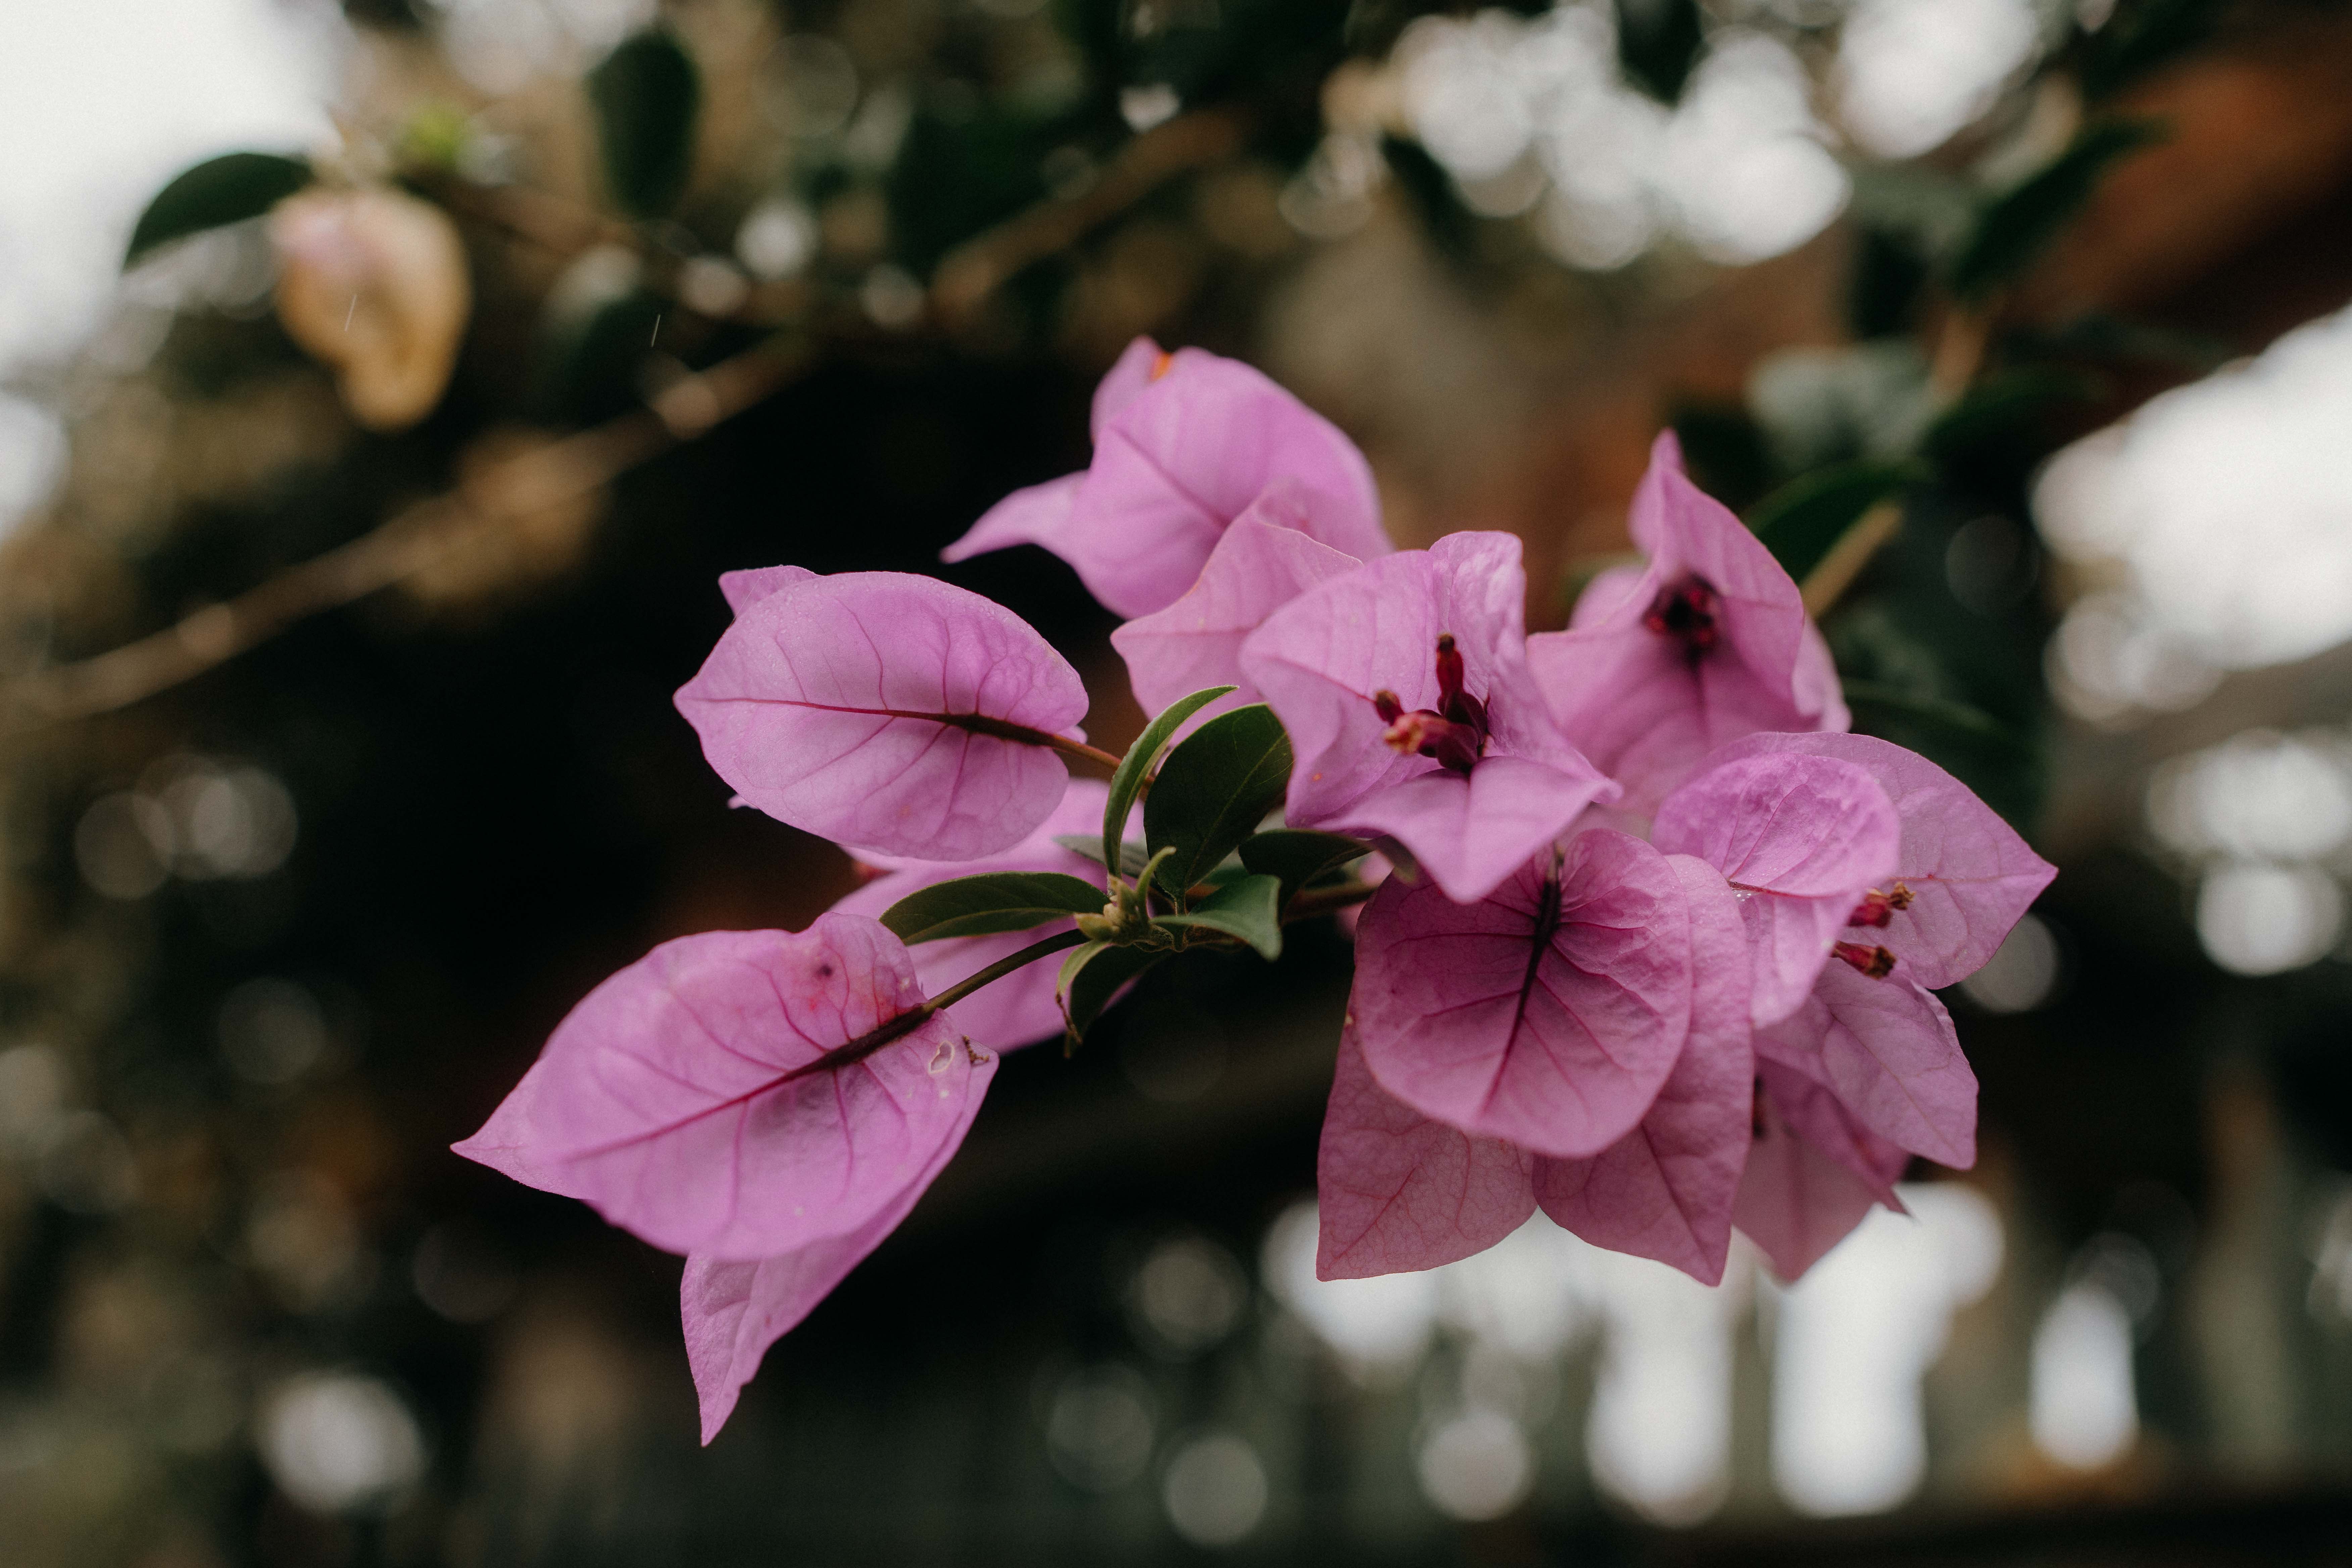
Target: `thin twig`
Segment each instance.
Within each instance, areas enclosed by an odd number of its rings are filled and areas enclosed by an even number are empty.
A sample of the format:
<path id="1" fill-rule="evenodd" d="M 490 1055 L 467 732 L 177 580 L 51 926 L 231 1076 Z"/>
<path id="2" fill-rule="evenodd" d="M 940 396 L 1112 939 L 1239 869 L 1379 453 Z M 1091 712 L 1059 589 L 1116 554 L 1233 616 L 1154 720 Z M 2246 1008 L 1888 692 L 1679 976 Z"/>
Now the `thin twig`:
<path id="1" fill-rule="evenodd" d="M 771 342 L 674 383 L 644 407 L 500 463 L 465 487 L 408 509 L 370 531 L 227 600 L 201 608 L 163 630 L 89 658 L 24 677 L 0 689 L 0 731 L 19 730 L 112 711 L 194 678 L 315 614 L 345 605 L 434 565 L 487 518 L 520 514 L 592 493 L 631 468 L 758 403 L 784 384 L 809 361 L 808 350 Z"/>
<path id="2" fill-rule="evenodd" d="M 1174 176 L 1231 155 L 1242 147 L 1249 123 L 1241 110 L 1213 108 L 1182 115 L 1129 141 L 1100 177 L 1078 195 L 1043 203 L 958 247 L 940 260 L 931 289 L 932 306 L 943 321 L 952 326 L 967 320 L 992 291 L 1030 266 L 1066 248 Z"/>
<path id="3" fill-rule="evenodd" d="M 1899 500 L 1888 500 L 1873 506 L 1845 531 L 1806 575 L 1800 588 L 1807 615 L 1816 621 L 1840 599 L 1876 552 L 1899 531 L 1903 510 Z"/>

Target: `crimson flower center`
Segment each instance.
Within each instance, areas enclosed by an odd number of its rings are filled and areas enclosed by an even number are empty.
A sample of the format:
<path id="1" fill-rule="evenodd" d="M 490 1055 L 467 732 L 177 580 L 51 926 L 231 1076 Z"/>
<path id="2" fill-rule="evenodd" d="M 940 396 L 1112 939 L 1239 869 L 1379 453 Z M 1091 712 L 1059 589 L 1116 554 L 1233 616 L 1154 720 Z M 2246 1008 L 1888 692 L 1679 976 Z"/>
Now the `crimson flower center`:
<path id="1" fill-rule="evenodd" d="M 1643 616 L 1642 625 L 1652 633 L 1680 642 L 1688 658 L 1694 662 L 1716 647 L 1721 637 L 1717 623 L 1721 597 L 1706 579 L 1695 574 L 1688 574 L 1661 589 Z"/>
<path id="2" fill-rule="evenodd" d="M 1381 689 L 1372 696 L 1376 712 L 1388 727 L 1383 738 L 1388 745 L 1403 754 L 1427 756 L 1466 776 L 1484 753 L 1490 733 L 1489 715 L 1484 703 L 1465 689 L 1466 666 L 1452 634 L 1442 634 L 1435 642 L 1434 668 L 1439 692 L 1437 708 L 1406 710 L 1395 692 Z"/>

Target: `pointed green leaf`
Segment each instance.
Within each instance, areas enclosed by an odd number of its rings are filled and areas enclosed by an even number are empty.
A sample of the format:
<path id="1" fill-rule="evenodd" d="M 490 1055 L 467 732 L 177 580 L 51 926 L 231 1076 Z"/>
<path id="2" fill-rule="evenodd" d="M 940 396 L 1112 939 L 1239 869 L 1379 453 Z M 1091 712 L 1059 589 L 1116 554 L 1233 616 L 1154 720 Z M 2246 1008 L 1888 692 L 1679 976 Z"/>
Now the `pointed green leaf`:
<path id="1" fill-rule="evenodd" d="M 1791 577 L 1801 582 L 1855 522 L 1875 504 L 1921 476 L 1916 463 L 1857 459 L 1820 468 L 1780 488 L 1757 505 L 1748 519 L 1751 528 Z"/>
<path id="2" fill-rule="evenodd" d="M 1102 842 L 1098 837 L 1091 835 L 1056 835 L 1055 840 L 1059 846 L 1098 865 L 1104 865 Z M 1121 847 L 1119 874 L 1130 879 L 1141 874 L 1148 858 L 1146 847 L 1137 840 L 1127 840 Z"/>
<path id="3" fill-rule="evenodd" d="M 1279 828 L 1257 833 L 1243 842 L 1238 849 L 1242 864 L 1252 873 L 1275 876 L 1280 884 L 1277 908 L 1286 908 L 1295 894 L 1318 876 L 1370 852 L 1371 846 L 1343 836 L 1301 829 Z"/>
<path id="4" fill-rule="evenodd" d="M 1076 1048 L 1119 989 L 1169 956 L 1165 951 L 1094 942 L 1073 950 L 1062 967 L 1056 983 L 1066 1018 L 1066 1048 Z"/>
<path id="5" fill-rule="evenodd" d="M 1101 860 L 1107 865 L 1118 856 L 1128 817 L 1150 772 L 1179 727 L 1201 708 L 1234 689 L 1231 685 L 1196 691 L 1170 705 L 1145 728 L 1118 764 L 1110 782 L 1104 821 Z"/>
<path id="6" fill-rule="evenodd" d="M 1145 805 L 1146 838 L 1150 849 L 1176 851 L 1158 872 L 1159 886 L 1176 898 L 1198 882 L 1252 833 L 1284 796 L 1294 759 L 1286 731 L 1266 704 L 1253 704 L 1209 721 L 1171 752 L 1160 770 Z"/>
<path id="7" fill-rule="evenodd" d="M 1182 913 L 1155 917 L 1154 925 L 1188 930 L 1203 930 L 1239 939 L 1269 961 L 1279 957 L 1282 942 L 1279 917 L 1280 881 L 1274 876 L 1252 874 L 1223 887 Z"/>
<path id="8" fill-rule="evenodd" d="M 298 158 L 249 152 L 232 153 L 194 165 L 172 180 L 154 196 L 138 220 L 127 247 L 123 265 L 128 268 L 156 247 L 183 237 L 266 215 L 279 201 L 311 184 L 312 173 L 307 163 Z"/>
<path id="9" fill-rule="evenodd" d="M 2110 165 L 2124 156 L 2163 138 L 2160 129 L 2147 121 L 2107 120 L 2085 124 L 2067 149 L 2042 169 L 1987 205 L 1953 263 L 1949 283 L 1953 293 L 1964 299 L 1979 299 L 2026 269 L 2066 225 L 2086 205 Z"/>
<path id="10" fill-rule="evenodd" d="M 633 217 L 650 220 L 668 216 L 685 191 L 694 154 L 701 92 L 698 70 L 677 37 L 657 26 L 636 34 L 621 43 L 588 75 L 587 88 L 595 116 L 607 183 L 617 205 Z"/>
<path id="11" fill-rule="evenodd" d="M 956 879 L 917 890 L 890 907 L 880 918 L 883 924 L 910 945 L 930 941 L 1024 930 L 1076 914 L 1101 914 L 1107 901 L 1104 889 L 1075 877 L 1051 872 L 997 872 Z"/>

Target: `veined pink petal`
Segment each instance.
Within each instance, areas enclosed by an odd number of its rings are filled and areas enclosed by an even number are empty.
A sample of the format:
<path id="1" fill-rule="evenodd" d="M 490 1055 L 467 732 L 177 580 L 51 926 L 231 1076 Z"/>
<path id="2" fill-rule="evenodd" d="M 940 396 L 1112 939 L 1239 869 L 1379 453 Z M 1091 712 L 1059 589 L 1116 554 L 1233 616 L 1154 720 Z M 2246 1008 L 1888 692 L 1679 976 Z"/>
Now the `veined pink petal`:
<path id="1" fill-rule="evenodd" d="M 1902 1148 L 1961 1170 L 1974 1164 L 1977 1084 L 1946 1010 L 1931 993 L 1904 979 L 1899 963 L 1893 974 L 1874 980 L 1840 963 L 1825 966 L 1805 1004 L 1786 1020 L 1759 1029 L 1755 1047 L 1761 1057 L 1802 1073 L 1831 1091 L 1862 1126 Z"/>
<path id="2" fill-rule="evenodd" d="M 1186 695 L 1211 686 L 1231 684 L 1239 689 L 1215 707 L 1238 707 L 1260 700 L 1240 668 L 1240 646 L 1274 611 L 1316 584 L 1341 574 L 1359 564 L 1355 558 L 1318 542 L 1292 520 L 1306 510 L 1328 503 L 1287 481 L 1278 481 L 1221 536 L 1192 587 L 1165 609 L 1129 621 L 1113 632 L 1110 639 L 1128 665 L 1132 689 L 1143 711 L 1155 714 Z"/>
<path id="3" fill-rule="evenodd" d="M 1794 1281 L 1854 1228 L 1878 1201 L 1885 1182 L 1867 1181 L 1824 1153 L 1793 1128 L 1759 1079 L 1755 1110 L 1755 1132 L 1736 1200 L 1734 1216 L 1737 1226 L 1764 1251 L 1775 1273 L 1784 1281 Z"/>
<path id="4" fill-rule="evenodd" d="M 1932 990 L 1954 984 L 1980 968 L 2056 873 L 2021 837 L 1956 778 L 1918 754 L 1874 737 L 1825 734 L 1751 736 L 1726 757 L 1798 752 L 1837 759 L 1867 769 L 1891 799 L 1901 823 L 1900 842 L 1890 879 L 1906 889 L 1908 907 L 1891 910 L 1885 929 L 1853 932 L 1854 939 L 1885 945 L 1898 959 L 1897 975 Z"/>
<path id="5" fill-rule="evenodd" d="M 1642 1122 L 1619 1141 L 1588 1160 L 1538 1159 L 1534 1173 L 1537 1199 L 1550 1218 L 1591 1244 L 1665 1262 L 1710 1286 L 1721 1282 L 1736 1201 L 1747 1159 L 1754 1093 L 1747 989 L 1749 956 L 1738 905 L 1720 874 L 1704 862 L 1683 855 L 1666 858 L 1689 899 L 1695 984 L 1688 1041 Z"/>
<path id="6" fill-rule="evenodd" d="M 1349 1279 L 1433 1268 L 1485 1249 L 1513 1231 L 1533 1212 L 1535 1198 L 1528 1176 L 1533 1155 L 1502 1140 L 1474 1136 L 1426 1117 L 1382 1089 L 1364 1064 L 1353 1028 L 1344 1032 L 1318 1149 L 1318 1190 L 1319 1225 L 1317 1271 L 1321 1279 Z"/>
<path id="7" fill-rule="evenodd" d="M 720 590 L 732 613 L 739 616 L 759 601 L 782 589 L 816 577 L 818 574 L 796 565 L 786 564 L 766 567 L 738 570 L 722 574 L 718 580 Z"/>
<path id="8" fill-rule="evenodd" d="M 741 1388 L 755 1373 L 767 1348 L 803 1320 L 847 1274 L 898 1227 L 960 1147 L 997 1063 L 992 1057 L 974 1069 L 980 1083 L 962 1102 L 962 1119 L 942 1139 L 928 1163 L 876 1214 L 855 1230 L 761 1260 L 729 1262 L 699 1252 L 688 1258 L 681 1280 L 681 1315 L 686 1344 L 700 1407 L 701 1441 L 708 1446 L 733 1411 Z"/>
<path id="9" fill-rule="evenodd" d="M 1378 494 L 1366 460 L 1341 432 L 1257 371 L 1241 363 L 1189 348 L 1164 356 L 1145 339 L 1132 345 L 1097 392 L 1094 458 L 1064 505 L 1063 495 L 1003 503 L 945 553 L 950 561 L 1023 541 L 1043 544 L 1069 563 L 1098 600 L 1126 617 L 1147 616 L 1170 605 L 1196 581 L 1220 535 L 1276 479 L 1289 479 L 1329 501 L 1301 521 L 1312 538 L 1360 560 L 1391 549 L 1380 527 Z"/>
<path id="10" fill-rule="evenodd" d="M 1559 733 L 1526 679 L 1522 661 L 1524 577 L 1517 538 L 1495 531 L 1448 534 L 1429 550 L 1393 553 L 1308 588 L 1275 613 L 1242 646 L 1241 668 L 1286 724 L 1297 757 L 1286 809 L 1294 826 L 1339 826 L 1353 806 L 1375 791 L 1443 769 L 1433 758 L 1402 755 L 1389 745 L 1376 700 L 1387 691 L 1407 710 L 1435 708 L 1441 699 L 1434 658 L 1440 637 L 1452 636 L 1465 665 L 1465 690 L 1483 702 L 1493 730 L 1486 755 L 1515 755 L 1571 775 L 1591 775 L 1593 768 Z"/>
<path id="11" fill-rule="evenodd" d="M 1528 665 L 1563 731 L 1601 770 L 1625 785 L 1627 810 L 1648 811 L 1672 791 L 1709 752 L 1757 731 L 1805 731 L 1844 728 L 1850 721 L 1826 648 L 1804 614 L 1801 594 L 1765 548 L 1728 510 L 1693 486 L 1683 471 L 1678 448 L 1670 431 L 1661 435 L 1631 511 L 1632 532 L 1652 561 L 1637 577 L 1618 570 L 1602 574 L 1584 591 L 1567 630 L 1528 638 Z M 1644 622 L 1667 595 L 1696 584 L 1702 587 L 1710 627 L 1705 638 L 1654 629 Z"/>
<path id="12" fill-rule="evenodd" d="M 1454 901 L 1466 903 L 1483 898 L 1562 836 L 1582 813 L 1612 786 L 1591 768 L 1570 772 L 1517 757 L 1496 755 L 1482 759 L 1467 776 L 1441 768 L 1370 792 L 1342 813 L 1347 826 L 1355 832 L 1389 836 L 1411 852 L 1423 871 Z"/>
<path id="13" fill-rule="evenodd" d="M 700 672 L 677 694 L 679 710 L 698 731 L 710 764 L 750 804 L 803 830 L 886 853 L 965 860 L 1008 847 L 1042 822 L 1062 795 L 1068 772 L 1047 742 L 1082 719 L 1088 703 L 1077 672 L 1024 622 L 990 600 L 932 579 L 890 572 L 809 578 L 756 602 L 725 632 Z"/>
<path id="14" fill-rule="evenodd" d="M 1864 894 L 1888 876 L 1895 863 L 1899 825 L 1895 809 L 1867 770 L 1832 759 L 1777 752 L 1709 765 L 1660 805 L 1651 839 L 1664 852 L 1693 855 L 1715 867 L 1742 897 L 1741 910 L 1755 957 L 1750 1013 L 1759 1025 L 1786 1016 L 1801 1005 Z"/>
<path id="15" fill-rule="evenodd" d="M 1680 1054 L 1688 1032 L 1693 983 L 1687 900 L 1678 877 L 1655 850 L 1625 834 L 1595 829 L 1570 841 L 1555 884 L 1545 855 L 1475 905 L 1456 904 L 1432 882 L 1411 888 L 1392 878 L 1370 902 L 1359 928 L 1357 968 L 1350 1006 L 1367 1064 L 1384 1089 L 1424 1114 L 1482 1136 L 1504 1138 L 1537 1152 L 1574 1159 L 1595 1154 L 1625 1134 L 1645 1113 Z"/>
<path id="16" fill-rule="evenodd" d="M 1097 780 L 1073 779 L 1064 798 L 1043 824 L 1012 849 L 980 861 L 946 864 L 906 861 L 853 890 L 833 906 L 838 911 L 878 919 L 892 904 L 921 889 L 950 879 L 1003 871 L 1054 871 L 1101 883 L 1100 865 L 1059 846 L 1055 836 L 1082 834 L 1098 842 L 1108 785 Z M 1066 1023 L 1055 992 L 1059 963 L 1041 961 L 999 980 L 955 1004 L 957 1024 L 975 1041 L 999 1050 L 1014 1048 L 1062 1034 Z M 1063 919 L 1021 931 L 922 942 L 908 949 L 923 994 L 931 996 L 1027 946 L 1074 927 Z M 1139 837 L 1139 809 L 1132 831 Z"/>
<path id="17" fill-rule="evenodd" d="M 709 932 L 669 942 L 599 985 L 562 1022 L 514 1094 L 457 1152 L 530 1184 L 587 1201 L 610 1221 L 667 1249 L 753 1260 L 856 1231 L 884 1209 L 965 1123 L 988 1079 L 993 1058 L 971 1047 L 950 1015 L 941 1014 L 854 1063 L 824 1068 L 825 1054 L 876 1029 L 923 1000 L 906 948 L 874 921 L 828 913 L 804 932 Z"/>
<path id="18" fill-rule="evenodd" d="M 977 554 L 1024 543 L 1036 544 L 1063 554 L 1062 542 L 1070 528 L 1074 503 L 1086 477 L 1083 471 L 1016 489 L 988 510 L 965 534 L 941 551 L 941 559 L 952 564 Z"/>
<path id="19" fill-rule="evenodd" d="M 1862 1182 L 1879 1204 L 1897 1213 L 1906 1212 L 1893 1187 L 1910 1163 L 1909 1152 L 1864 1126 L 1829 1089 L 1813 1077 L 1765 1053 L 1766 1042 L 1759 1033 L 1756 1063 L 1757 1080 L 1785 1122 L 1811 1146 Z"/>

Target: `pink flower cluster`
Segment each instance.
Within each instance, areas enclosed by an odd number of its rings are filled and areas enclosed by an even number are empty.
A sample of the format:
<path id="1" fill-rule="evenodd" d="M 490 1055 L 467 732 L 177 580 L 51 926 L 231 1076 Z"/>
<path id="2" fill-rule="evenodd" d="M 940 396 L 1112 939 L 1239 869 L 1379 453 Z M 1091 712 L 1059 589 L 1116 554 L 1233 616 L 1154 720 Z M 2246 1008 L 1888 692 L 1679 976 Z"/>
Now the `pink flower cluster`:
<path id="1" fill-rule="evenodd" d="M 1924 758 L 1848 730 L 1835 671 L 1793 584 L 1748 529 L 1685 478 L 1672 436 L 1661 436 L 1631 521 L 1649 564 L 1595 580 L 1564 632 L 1528 635 L 1519 542 L 1508 533 L 1455 532 L 1420 551 L 1391 547 L 1367 463 L 1339 431 L 1246 365 L 1139 340 L 1097 392 L 1090 468 L 1007 498 L 948 557 L 1030 542 L 1059 553 L 1126 622 L 1113 637 L 1147 711 L 1211 686 L 1236 689 L 1202 714 L 1264 700 L 1291 739 L 1286 822 L 1375 843 L 1397 869 L 1360 910 L 1355 980 L 1319 1152 L 1320 1272 L 1333 1279 L 1433 1267 L 1492 1246 L 1538 1209 L 1584 1238 L 1719 1281 L 1735 1226 L 1793 1279 L 1882 1203 L 1914 1154 L 1960 1168 L 1973 1163 L 1976 1084 L 1936 991 L 1978 969 L 2054 873 L 1968 789 Z M 772 568 L 721 580 L 737 618 L 677 702 L 741 801 L 845 846 L 878 873 L 805 932 L 714 932 L 669 942 L 588 995 L 464 1153 L 688 1256 L 682 1312 L 708 1441 L 765 1352 L 898 1224 L 962 1141 L 1003 1051 L 1062 1032 L 1052 967 L 1034 964 L 979 991 L 959 984 L 1074 927 L 1071 919 L 906 946 L 875 918 L 908 893 L 983 870 L 1101 875 L 1059 840 L 1100 828 L 1105 786 L 1068 778 L 1087 701 L 1076 671 L 1025 624 L 989 601 L 927 577 Z"/>

